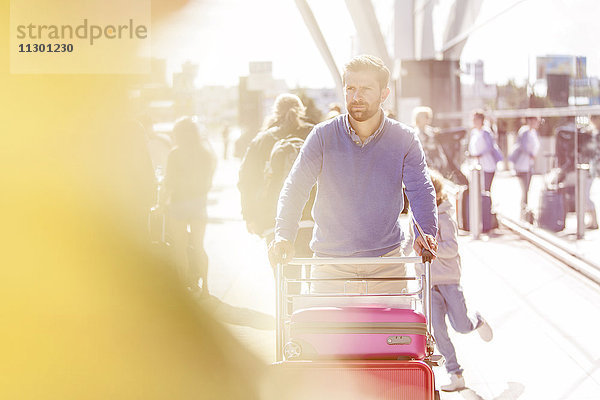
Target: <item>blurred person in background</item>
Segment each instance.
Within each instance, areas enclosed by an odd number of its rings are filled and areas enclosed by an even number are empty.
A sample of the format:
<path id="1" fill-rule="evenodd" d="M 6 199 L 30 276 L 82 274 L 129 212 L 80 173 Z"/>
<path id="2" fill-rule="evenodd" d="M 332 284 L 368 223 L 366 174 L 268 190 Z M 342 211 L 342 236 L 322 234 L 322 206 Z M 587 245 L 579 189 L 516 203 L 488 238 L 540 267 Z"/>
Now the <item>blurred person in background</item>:
<path id="1" fill-rule="evenodd" d="M 600 114 L 590 116 L 590 121 L 589 128 L 592 138 L 593 148 L 591 160 L 593 173 L 594 177 L 600 176 Z"/>
<path id="2" fill-rule="evenodd" d="M 521 186 L 522 191 L 521 200 L 521 218 L 533 223 L 530 210 L 528 208 L 528 193 L 532 176 L 535 159 L 540 147 L 540 142 L 538 136 L 538 130 L 541 123 L 540 118 L 533 116 L 526 118 L 526 124 L 519 129 L 518 133 L 516 146 L 509 157 L 509 161 L 512 162 Z"/>
<path id="3" fill-rule="evenodd" d="M 325 118 L 326 120 L 329 119 L 333 118 L 341 114 L 342 112 L 342 106 L 338 103 L 330 103 L 328 107 L 328 112 Z"/>
<path id="4" fill-rule="evenodd" d="M 598 229 L 597 214 L 594 203 L 591 198 L 591 187 L 597 170 L 598 150 L 598 127 L 600 123 L 597 116 L 591 116 L 588 126 L 578 127 L 573 117 L 565 119 L 563 124 L 556 128 L 556 152 L 558 167 L 551 177 L 551 182 L 558 185 L 558 191 L 562 192 L 565 205 L 566 212 L 575 212 L 577 208 L 576 203 L 577 172 L 576 164 L 586 164 L 590 166 L 588 173 L 585 177 L 585 205 L 584 212 L 589 215 L 589 219 L 586 223 L 586 229 Z M 577 143 L 577 151 L 575 152 L 575 143 Z"/>
<path id="5" fill-rule="evenodd" d="M 413 124 L 424 150 L 428 167 L 433 169 L 443 174 L 448 170 L 448 161 L 442 147 L 437 141 L 436 136 L 439 130 L 430 125 L 433 119 L 433 113 L 432 108 L 425 106 L 413 108 Z"/>
<path id="6" fill-rule="evenodd" d="M 230 133 L 230 128 L 229 124 L 225 124 L 222 129 L 221 132 L 222 139 L 223 143 L 223 160 L 227 159 L 228 155 L 229 144 L 230 138 L 229 139 Z"/>
<path id="7" fill-rule="evenodd" d="M 323 120 L 323 114 L 321 110 L 316 106 L 314 99 L 307 94 L 304 90 L 300 90 L 297 94 L 305 108 L 304 114 L 302 118 L 306 123 L 313 125 L 318 123 Z"/>
<path id="8" fill-rule="evenodd" d="M 173 129 L 175 144 L 168 157 L 165 180 L 165 194 L 164 199 L 167 210 L 170 239 L 174 250 L 179 276 L 185 286 L 193 291 L 197 291 L 199 279 L 202 278 L 202 296 L 209 295 L 207 278 L 208 264 L 208 258 L 204 249 L 204 237 L 207 220 L 207 195 L 212 185 L 212 181 L 216 166 L 216 157 L 206 137 L 200 133 L 198 126 L 192 118 L 186 117 L 177 121 Z"/>
<path id="9" fill-rule="evenodd" d="M 281 140 L 288 138 L 296 138 L 304 140 L 312 128 L 312 124 L 304 122 L 305 108 L 299 97 L 285 92 L 277 97 L 273 106 L 272 113 L 266 123 L 265 130 L 261 132 L 252 140 L 240 165 L 238 187 L 240 192 L 242 215 L 246 223 L 248 232 L 261 236 L 268 243 L 273 239 L 275 223 L 276 201 L 268 201 L 269 196 L 265 174 L 268 167 L 274 145 Z M 280 188 L 276 188 L 278 198 Z M 300 246 L 308 246 L 308 241 L 305 243 Z"/>
<path id="10" fill-rule="evenodd" d="M 279 193 L 305 139 L 314 125 L 305 122 L 305 108 L 300 98 L 294 94 L 284 93 L 277 97 L 273 106 L 272 113 L 268 120 L 265 131 L 261 132 L 252 140 L 240 165 L 238 187 L 240 192 L 242 215 L 246 223 L 248 232 L 259 236 L 268 244 L 274 239 L 275 220 Z M 299 256 L 310 257 L 312 253 L 309 246 L 314 224 L 311 214 L 311 210 L 315 194 L 313 189 L 309 202 L 303 210 L 301 225 L 298 236 L 294 242 L 295 250 Z M 292 295 L 300 292 L 300 284 L 293 283 L 289 287 L 289 291 Z M 289 277 L 300 277 L 300 270 L 296 269 L 288 273 Z"/>
<path id="11" fill-rule="evenodd" d="M 473 114 L 472 122 L 473 126 L 470 135 L 468 146 L 469 155 L 475 159 L 481 165 L 484 175 L 484 186 L 483 191 L 490 192 L 492 183 L 496 170 L 496 164 L 504 158 L 497 145 L 492 133 L 489 127 L 485 126 L 485 115 L 483 110 L 476 110 Z"/>

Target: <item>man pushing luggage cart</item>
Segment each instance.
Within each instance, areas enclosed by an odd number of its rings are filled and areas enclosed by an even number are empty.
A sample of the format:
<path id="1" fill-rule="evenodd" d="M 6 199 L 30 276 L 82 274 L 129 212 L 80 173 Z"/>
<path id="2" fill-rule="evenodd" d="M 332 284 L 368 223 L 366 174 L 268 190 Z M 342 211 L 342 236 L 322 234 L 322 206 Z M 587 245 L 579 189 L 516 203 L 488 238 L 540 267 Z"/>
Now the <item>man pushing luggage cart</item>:
<path id="1" fill-rule="evenodd" d="M 276 220 L 275 237 L 269 247 L 269 256 L 272 266 L 293 258 L 293 246 L 302 210 L 315 183 L 317 192 L 312 212 L 315 222 L 311 247 L 317 257 L 363 257 L 400 256 L 400 246 L 404 236 L 397 218 L 403 208 L 403 185 L 416 220 L 423 229 L 424 235 L 417 233 L 414 248 L 418 255 L 428 246 L 436 257 L 437 213 L 434 189 L 428 174 L 423 149 L 414 131 L 408 126 L 386 117 L 381 106 L 389 94 L 389 70 L 379 58 L 367 55 L 356 57 L 345 65 L 343 77 L 347 112 L 315 126 L 307 138 L 293 166 L 280 194 Z M 364 272 L 355 266 L 341 265 L 323 269 L 320 277 L 344 273 L 361 277 Z M 403 264 L 382 265 L 377 271 L 377 277 L 404 275 Z"/>
<path id="2" fill-rule="evenodd" d="M 286 180 L 279 197 L 274 239 L 269 246 L 269 258 L 273 267 L 277 266 L 278 286 L 278 362 L 282 359 L 285 331 L 282 319 L 288 311 L 280 285 L 285 286 L 284 267 L 294 256 L 293 245 L 302 211 L 315 183 L 317 190 L 312 212 L 315 223 L 310 247 L 317 258 L 329 258 L 330 262 L 313 267 L 310 278 L 318 289 L 312 292 L 347 292 L 346 283 L 358 280 L 367 282 L 364 289 L 378 285 L 377 292 L 407 295 L 397 278 L 405 276 L 405 258 L 401 258 L 401 244 L 404 238 L 398 219 L 404 205 L 403 187 L 411 205 L 414 218 L 421 229 L 415 233 L 414 249 L 417 255 L 433 259 L 437 250 L 437 213 L 435 192 L 428 173 L 422 146 L 412 128 L 386 117 L 381 106 L 389 94 L 389 70 L 378 57 L 364 55 L 356 57 L 345 65 L 343 77 L 347 113 L 316 125 L 308 136 Z M 352 374 L 364 371 L 370 376 L 383 369 L 394 375 L 390 393 L 376 398 L 430 399 L 433 395 L 433 372 L 421 359 L 433 351 L 416 350 L 429 342 L 430 331 L 420 328 L 427 319 L 403 310 L 382 307 L 378 310 L 357 307 L 338 311 L 308 310 L 304 322 L 300 312 L 294 313 L 300 328 L 308 322 L 308 334 L 319 320 L 349 319 L 345 324 L 365 331 L 384 329 L 385 339 L 384 350 L 376 350 L 368 355 L 369 361 L 348 361 L 362 354 L 345 354 L 346 361 L 341 364 L 312 363 L 311 373 L 320 368 L 324 371 L 341 369 Z M 407 357 L 418 360 L 381 363 L 389 346 L 400 350 L 404 345 L 414 349 Z M 342 276 L 342 286 L 332 290 L 331 284 Z M 359 332 L 354 343 L 364 343 L 366 336 Z M 285 368 L 296 368 L 299 364 L 285 362 Z M 293 356 L 293 344 L 285 350 Z M 423 293 L 428 293 L 429 286 L 426 282 Z M 393 335 L 385 332 L 391 326 Z M 428 382 L 411 387 L 416 382 Z M 391 257 L 383 262 L 381 256 Z M 407 317 L 409 321 L 395 321 Z M 328 331 L 327 326 L 316 327 Z M 402 390 L 402 396 L 393 394 Z M 431 304 L 427 297 L 423 303 Z"/>

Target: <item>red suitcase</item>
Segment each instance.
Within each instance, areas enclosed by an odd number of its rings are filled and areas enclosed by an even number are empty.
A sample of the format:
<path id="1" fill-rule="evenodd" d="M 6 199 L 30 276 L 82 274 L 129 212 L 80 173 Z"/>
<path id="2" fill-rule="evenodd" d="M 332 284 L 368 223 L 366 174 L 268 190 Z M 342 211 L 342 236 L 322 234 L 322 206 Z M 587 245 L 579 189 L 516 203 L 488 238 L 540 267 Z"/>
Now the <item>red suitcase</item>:
<path id="1" fill-rule="evenodd" d="M 434 400 L 434 375 L 432 370 L 426 363 L 419 361 L 373 361 L 289 361 L 274 364 L 272 381 L 279 384 L 272 389 L 278 391 L 275 398 L 286 399 L 325 399 L 330 400 L 341 399 L 416 400 Z"/>
<path id="2" fill-rule="evenodd" d="M 284 350 L 287 359 L 422 359 L 426 357 L 427 329 L 425 315 L 410 309 L 400 309 L 374 306 L 368 307 L 319 307 L 295 311 L 291 317 L 289 340 L 285 345 Z"/>

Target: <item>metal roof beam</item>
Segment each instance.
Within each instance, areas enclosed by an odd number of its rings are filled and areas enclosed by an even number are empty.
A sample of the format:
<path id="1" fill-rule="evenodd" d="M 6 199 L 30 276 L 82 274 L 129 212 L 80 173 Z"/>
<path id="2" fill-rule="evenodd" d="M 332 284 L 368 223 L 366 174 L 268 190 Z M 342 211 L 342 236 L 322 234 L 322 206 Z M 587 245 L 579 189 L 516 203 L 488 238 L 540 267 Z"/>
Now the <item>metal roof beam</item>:
<path id="1" fill-rule="evenodd" d="M 306 0 L 295 0 L 297 7 L 300 12 L 309 31 L 318 49 L 332 76 L 338 92 L 338 96 L 342 96 L 343 90 L 342 79 L 339 71 L 323 35 L 320 29 L 312 11 Z"/>
<path id="2" fill-rule="evenodd" d="M 372 4 L 370 0 L 346 0 L 346 5 L 353 21 L 357 32 L 361 47 L 367 53 L 380 57 L 384 62 L 390 68 L 394 65 L 392 60 L 388 53 L 384 38 Z"/>

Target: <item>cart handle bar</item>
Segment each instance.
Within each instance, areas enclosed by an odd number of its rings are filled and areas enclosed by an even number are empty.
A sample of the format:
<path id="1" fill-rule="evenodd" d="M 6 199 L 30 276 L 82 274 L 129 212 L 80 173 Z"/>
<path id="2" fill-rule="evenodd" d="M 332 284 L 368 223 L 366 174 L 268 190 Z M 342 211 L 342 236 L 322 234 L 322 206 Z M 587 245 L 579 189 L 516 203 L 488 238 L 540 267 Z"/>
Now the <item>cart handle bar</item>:
<path id="1" fill-rule="evenodd" d="M 406 276 L 402 277 L 363 277 L 349 278 L 345 277 L 333 278 L 286 278 L 286 282 L 290 283 L 313 282 L 322 282 L 339 281 L 352 282 L 375 281 L 412 281 L 421 280 L 421 277 Z"/>
<path id="2" fill-rule="evenodd" d="M 337 257 L 335 258 L 315 257 L 313 258 L 294 258 L 289 261 L 288 264 L 293 265 L 303 265 L 308 264 L 321 265 L 344 264 L 342 265 L 351 264 L 355 265 L 374 264 L 387 264 L 410 263 L 423 263 L 422 257 Z"/>

